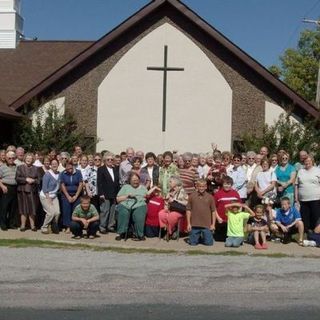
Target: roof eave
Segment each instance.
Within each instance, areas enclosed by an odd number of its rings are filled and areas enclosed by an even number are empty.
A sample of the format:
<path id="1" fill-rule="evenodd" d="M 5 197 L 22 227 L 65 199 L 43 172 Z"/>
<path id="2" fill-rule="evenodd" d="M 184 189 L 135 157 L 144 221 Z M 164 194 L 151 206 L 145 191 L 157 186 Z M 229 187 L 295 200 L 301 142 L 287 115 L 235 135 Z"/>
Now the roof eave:
<path id="1" fill-rule="evenodd" d="M 316 107 L 307 101 L 295 92 L 280 80 L 272 75 L 267 69 L 237 46 L 228 39 L 222 34 L 183 3 L 177 0 L 155 0 L 142 8 L 122 23 L 107 34 L 98 40 L 86 49 L 35 86 L 20 97 L 10 104 L 10 107 L 16 110 L 46 89 L 56 81 L 86 60 L 89 57 L 124 33 L 158 8 L 165 3 L 169 3 L 182 14 L 210 36 L 212 37 L 231 52 L 249 67 L 253 69 L 263 78 L 271 84 L 285 96 L 295 105 L 299 106 L 307 113 L 318 119 L 320 114 Z"/>

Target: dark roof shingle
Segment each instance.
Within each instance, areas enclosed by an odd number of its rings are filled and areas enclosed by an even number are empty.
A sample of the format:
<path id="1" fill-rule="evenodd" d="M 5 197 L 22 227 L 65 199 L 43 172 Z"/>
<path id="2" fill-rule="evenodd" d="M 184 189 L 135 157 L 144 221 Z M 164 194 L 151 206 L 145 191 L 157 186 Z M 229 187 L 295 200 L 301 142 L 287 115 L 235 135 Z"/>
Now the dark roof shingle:
<path id="1" fill-rule="evenodd" d="M 92 44 L 92 42 L 86 41 L 21 41 L 16 49 L 0 49 L 0 97 L 6 105 L 9 105 L 40 82 Z"/>

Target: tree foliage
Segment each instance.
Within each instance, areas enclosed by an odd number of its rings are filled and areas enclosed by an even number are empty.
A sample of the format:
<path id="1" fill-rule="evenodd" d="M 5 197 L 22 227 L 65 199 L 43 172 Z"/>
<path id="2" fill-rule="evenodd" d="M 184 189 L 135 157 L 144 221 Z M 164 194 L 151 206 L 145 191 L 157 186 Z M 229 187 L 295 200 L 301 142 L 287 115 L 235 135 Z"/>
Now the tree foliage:
<path id="1" fill-rule="evenodd" d="M 271 153 L 276 153 L 278 150 L 283 149 L 287 151 L 292 157 L 294 161 L 298 160 L 298 155 L 300 150 L 305 150 L 313 154 L 316 160 L 320 160 L 320 150 L 319 146 L 320 140 L 320 130 L 318 129 L 319 121 L 308 119 L 302 124 L 292 119 L 290 113 L 283 113 L 273 125 L 265 125 L 263 129 L 263 134 L 250 133 L 246 133 L 242 136 L 243 148 L 245 151 L 252 150 L 258 152 L 262 146 L 267 146 Z"/>
<path id="2" fill-rule="evenodd" d="M 314 102 L 316 97 L 317 79 L 320 56 L 320 27 L 315 30 L 304 30 L 300 35 L 299 41 L 296 49 L 290 48 L 286 50 L 282 56 L 280 56 L 280 66 L 273 65 L 269 69 L 274 75 L 282 80 L 290 87 L 310 102 Z"/>
<path id="3" fill-rule="evenodd" d="M 41 103 L 34 101 L 31 104 L 31 109 L 34 110 L 33 115 L 33 121 L 27 116 L 18 123 L 15 132 L 14 143 L 17 145 L 22 146 L 29 151 L 39 151 L 48 152 L 50 148 L 54 148 L 60 151 L 72 151 L 74 145 L 81 145 L 86 151 L 93 151 L 96 143 L 95 139 L 88 139 L 83 132 L 79 131 L 76 122 L 71 114 L 59 114 L 59 110 L 55 104 L 51 104 L 47 110 L 40 108 Z"/>

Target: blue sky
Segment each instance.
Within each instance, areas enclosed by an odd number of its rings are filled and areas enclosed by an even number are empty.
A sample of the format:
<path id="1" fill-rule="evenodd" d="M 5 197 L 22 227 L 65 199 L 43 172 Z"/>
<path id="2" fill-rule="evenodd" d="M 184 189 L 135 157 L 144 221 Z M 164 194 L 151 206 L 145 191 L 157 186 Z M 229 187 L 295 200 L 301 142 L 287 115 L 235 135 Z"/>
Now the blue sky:
<path id="1" fill-rule="evenodd" d="M 278 62 L 278 57 L 287 47 L 295 47 L 300 33 L 305 28 L 315 29 L 313 25 L 301 23 L 301 20 L 305 17 L 316 19 L 320 16 L 320 0 L 184 0 L 183 2 L 201 16 L 208 22 L 254 58 L 267 67 Z M 24 29 L 26 37 L 36 37 L 40 40 L 96 40 L 115 27 L 150 1 L 147 0 L 22 0 L 22 14 L 25 20 Z"/>

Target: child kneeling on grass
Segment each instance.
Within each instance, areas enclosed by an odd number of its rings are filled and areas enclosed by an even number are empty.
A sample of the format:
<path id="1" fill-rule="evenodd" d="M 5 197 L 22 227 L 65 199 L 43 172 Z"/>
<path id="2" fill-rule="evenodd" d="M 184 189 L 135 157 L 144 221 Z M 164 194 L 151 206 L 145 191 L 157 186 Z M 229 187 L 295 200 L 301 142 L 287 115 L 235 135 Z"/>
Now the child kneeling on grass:
<path id="1" fill-rule="evenodd" d="M 225 205 L 226 210 L 226 214 L 228 218 L 227 229 L 227 238 L 225 244 L 226 247 L 240 247 L 244 240 L 244 221 L 249 219 L 250 216 L 254 216 L 254 212 L 246 205 L 241 203 L 233 203 Z M 242 208 L 247 211 L 241 211 Z"/>
<path id="2" fill-rule="evenodd" d="M 267 222 L 263 217 L 264 213 L 264 209 L 263 205 L 257 205 L 255 208 L 255 215 L 254 217 L 250 217 L 247 223 L 247 230 L 249 233 L 248 237 L 248 241 L 249 243 L 254 245 L 256 249 L 267 249 L 266 236 L 269 230 Z"/>
<path id="3" fill-rule="evenodd" d="M 300 214 L 296 208 L 290 204 L 290 199 L 287 197 L 283 197 L 281 200 L 281 208 L 277 210 L 275 222 L 278 227 L 278 230 L 283 237 L 283 244 L 289 243 L 291 239 L 291 235 L 298 232 L 299 236 L 298 244 L 303 246 L 304 226 Z"/>

